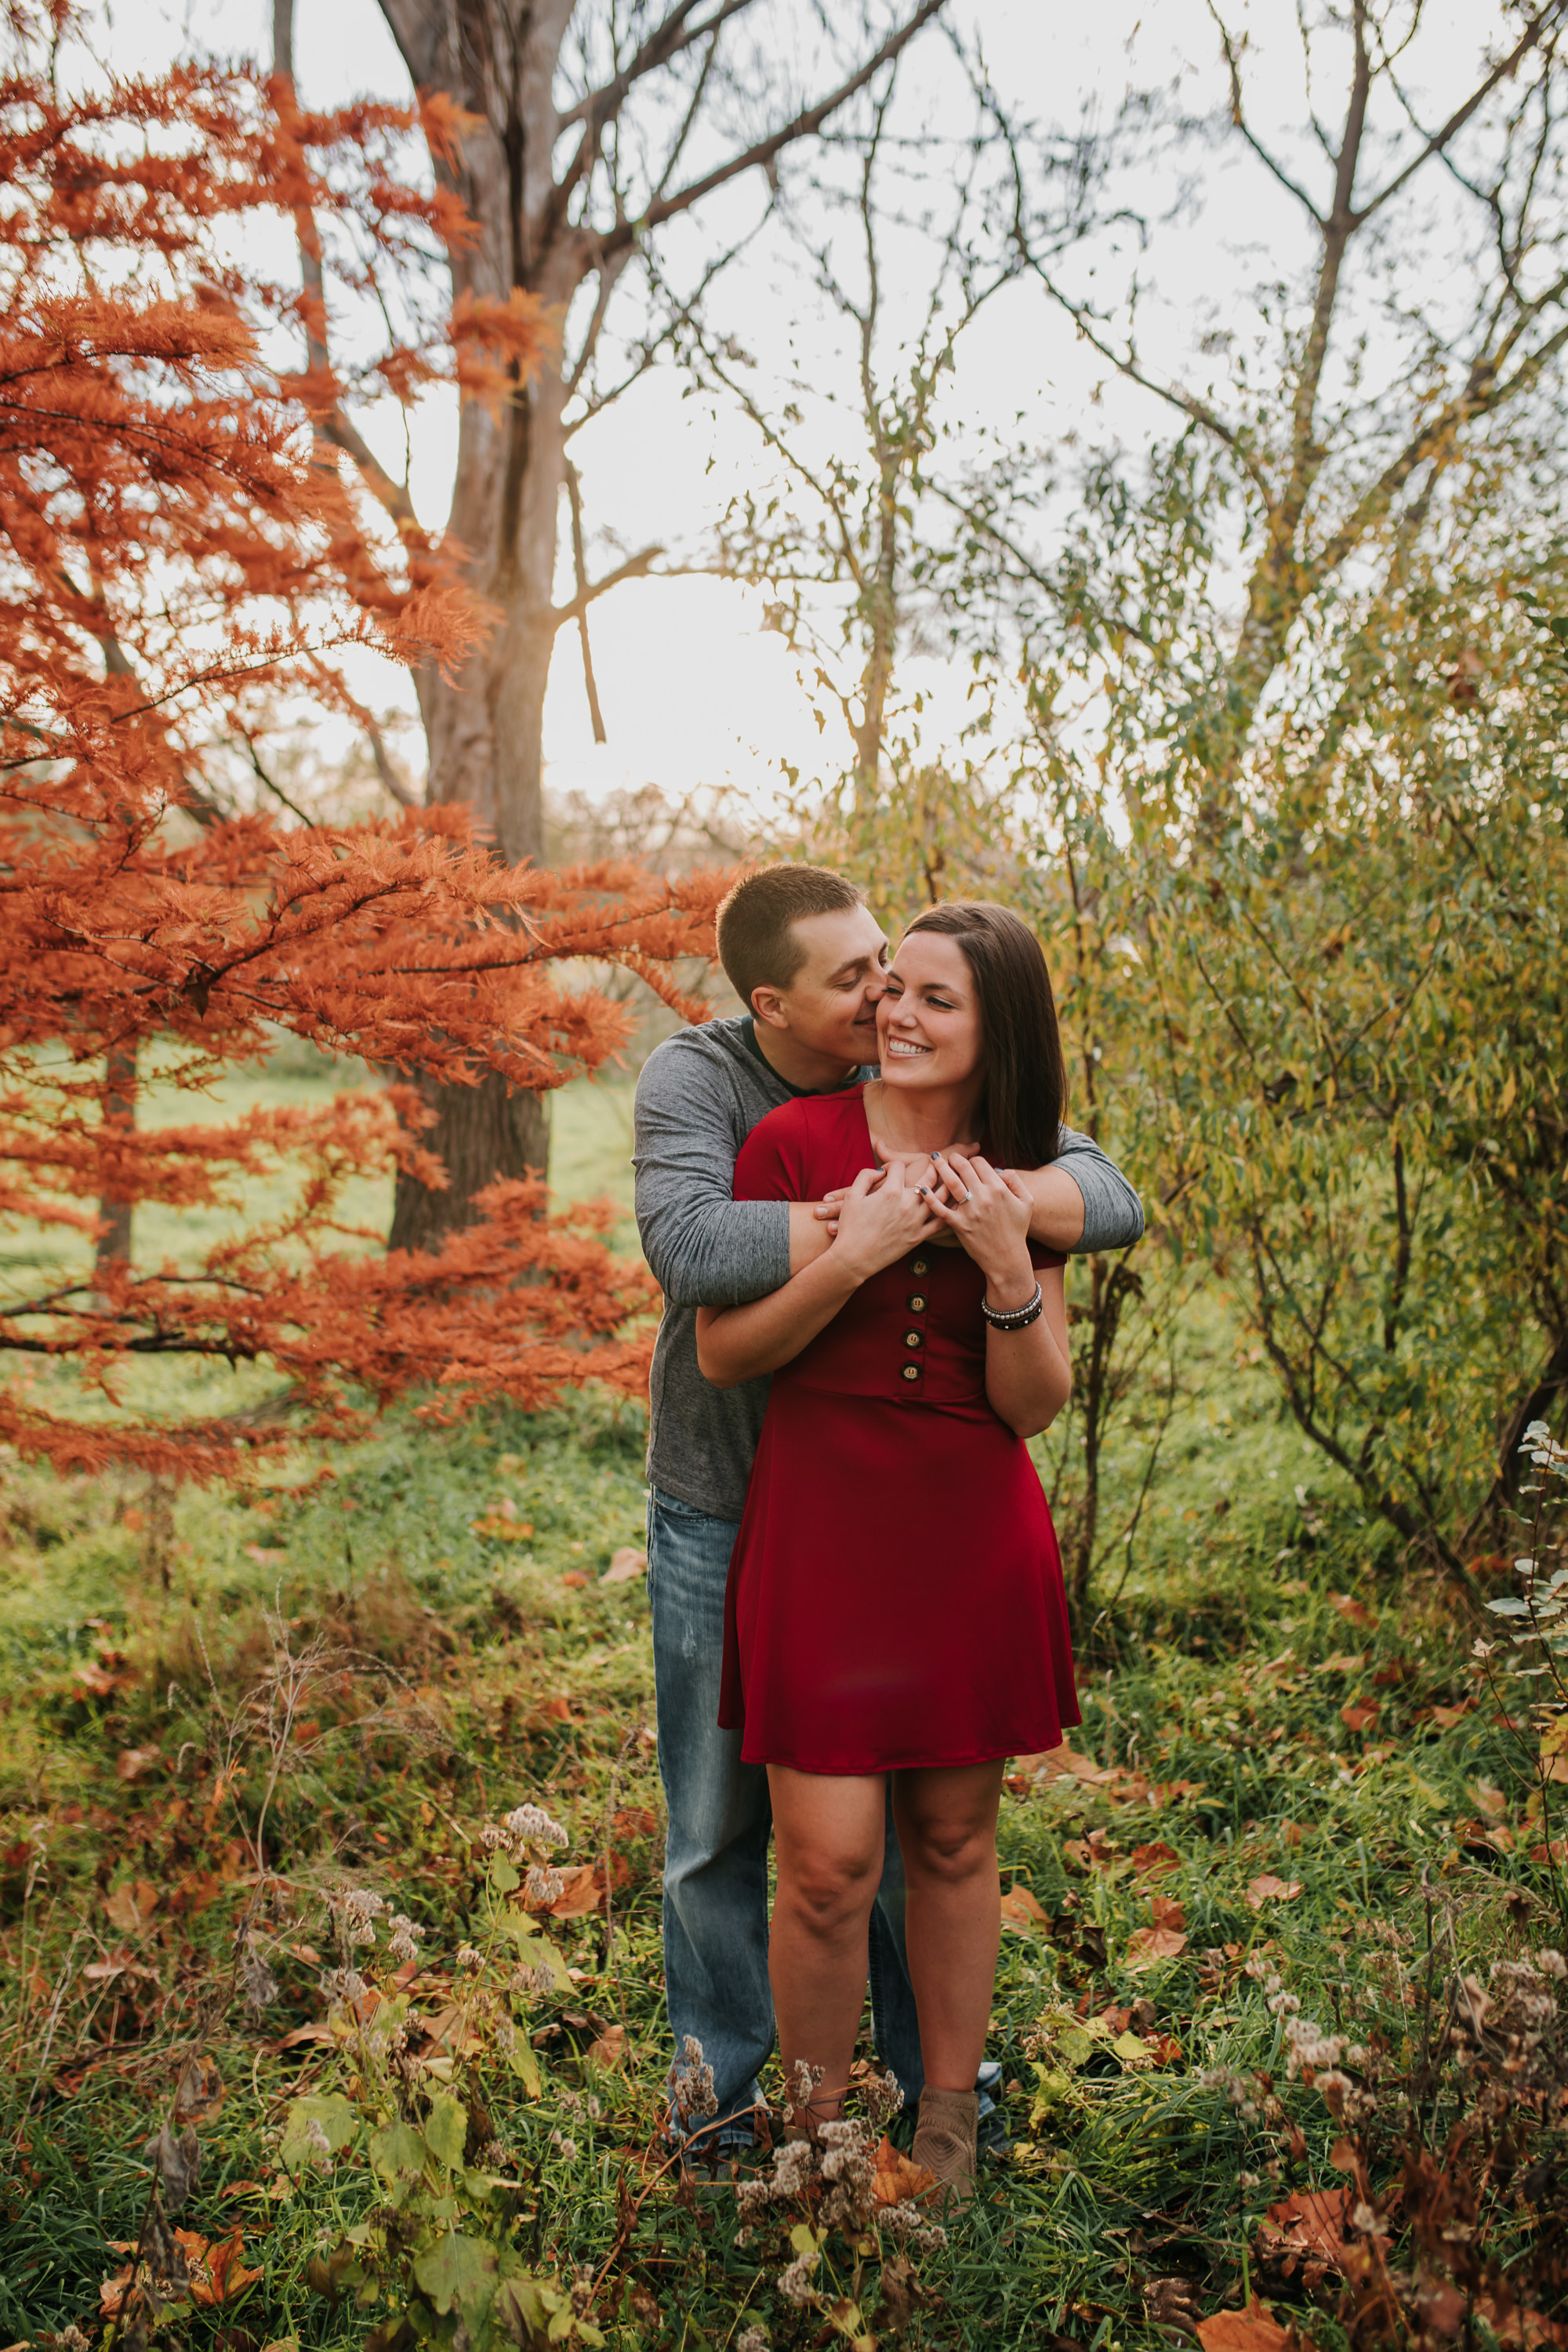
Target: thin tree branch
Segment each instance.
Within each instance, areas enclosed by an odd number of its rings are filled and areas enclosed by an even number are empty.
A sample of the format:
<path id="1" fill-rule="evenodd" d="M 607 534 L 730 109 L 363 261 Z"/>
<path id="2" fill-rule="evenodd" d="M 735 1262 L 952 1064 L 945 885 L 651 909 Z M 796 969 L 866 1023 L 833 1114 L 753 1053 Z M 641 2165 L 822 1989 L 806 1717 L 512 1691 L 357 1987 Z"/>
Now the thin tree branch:
<path id="1" fill-rule="evenodd" d="M 559 129 L 581 122 L 592 132 L 605 126 L 616 117 L 637 81 L 719 31 L 728 20 L 752 5 L 753 0 L 724 0 L 698 26 L 687 24 L 697 0 L 681 1 L 643 43 L 626 66 L 607 82 L 576 100 L 558 116 Z"/>
<path id="2" fill-rule="evenodd" d="M 1434 155 L 1440 154 L 1500 82 L 1509 78 L 1524 57 L 1539 44 L 1544 33 L 1562 24 L 1568 10 L 1568 0 L 1552 0 L 1552 5 L 1532 18 L 1516 45 L 1438 131 L 1430 136 L 1422 149 L 1374 197 L 1352 215 L 1353 225 L 1359 227 L 1396 194 Z"/>
<path id="3" fill-rule="evenodd" d="M 1209 13 L 1218 31 L 1228 70 L 1231 89 L 1231 122 L 1277 181 L 1303 206 L 1321 229 L 1327 225 L 1314 202 L 1259 142 L 1246 121 L 1243 104 L 1239 58 L 1228 30 L 1219 14 L 1215 0 L 1206 0 Z"/>
<path id="4" fill-rule="evenodd" d="M 585 690 L 595 742 L 603 745 L 607 740 L 593 665 L 587 617 L 588 586 L 585 563 L 581 497 L 580 477 L 574 465 L 569 459 L 563 464 L 570 511 L 576 593 L 578 625 Z"/>
<path id="5" fill-rule="evenodd" d="M 912 16 L 880 45 L 869 58 L 835 90 L 775 131 L 674 194 L 653 200 L 638 221 L 625 223 L 601 239 L 602 250 L 607 255 L 637 242 L 646 232 L 687 211 L 707 195 L 751 169 L 766 166 L 789 146 L 813 134 L 908 46 L 918 32 L 941 11 L 946 0 L 921 0 Z"/>
<path id="6" fill-rule="evenodd" d="M 663 545 L 653 545 L 627 559 L 596 583 L 580 586 L 577 593 L 568 604 L 550 608 L 548 617 L 555 629 L 570 621 L 580 619 L 593 603 L 630 579 L 648 576 L 656 562 L 665 551 Z M 663 577 L 679 576 L 688 572 L 709 567 L 680 566 L 658 575 Z"/>

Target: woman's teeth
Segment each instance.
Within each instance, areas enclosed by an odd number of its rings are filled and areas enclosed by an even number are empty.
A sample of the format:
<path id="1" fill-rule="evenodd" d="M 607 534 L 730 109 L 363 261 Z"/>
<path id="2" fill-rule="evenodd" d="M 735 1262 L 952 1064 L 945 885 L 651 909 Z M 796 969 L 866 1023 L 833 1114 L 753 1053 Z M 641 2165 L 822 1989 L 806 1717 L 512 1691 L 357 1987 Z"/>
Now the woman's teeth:
<path id="1" fill-rule="evenodd" d="M 904 1056 L 916 1056 L 927 1054 L 932 1049 L 910 1041 L 895 1038 L 889 1040 L 889 1052 L 890 1055 Z"/>

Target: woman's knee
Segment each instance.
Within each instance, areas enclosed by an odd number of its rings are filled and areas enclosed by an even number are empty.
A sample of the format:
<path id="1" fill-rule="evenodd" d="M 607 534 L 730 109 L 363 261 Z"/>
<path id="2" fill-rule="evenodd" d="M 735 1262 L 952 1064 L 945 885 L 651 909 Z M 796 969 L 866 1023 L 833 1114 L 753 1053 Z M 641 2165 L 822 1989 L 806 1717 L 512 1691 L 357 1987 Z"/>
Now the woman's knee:
<path id="1" fill-rule="evenodd" d="M 989 1816 L 917 1814 L 913 1820 L 899 1824 L 907 1875 L 952 1885 L 985 1876 L 996 1868 L 994 1826 Z"/>
<path id="2" fill-rule="evenodd" d="M 818 1848 L 779 1857 L 778 1895 L 814 1934 L 833 1934 L 868 1914 L 880 1874 L 881 1855 L 851 1849 Z"/>

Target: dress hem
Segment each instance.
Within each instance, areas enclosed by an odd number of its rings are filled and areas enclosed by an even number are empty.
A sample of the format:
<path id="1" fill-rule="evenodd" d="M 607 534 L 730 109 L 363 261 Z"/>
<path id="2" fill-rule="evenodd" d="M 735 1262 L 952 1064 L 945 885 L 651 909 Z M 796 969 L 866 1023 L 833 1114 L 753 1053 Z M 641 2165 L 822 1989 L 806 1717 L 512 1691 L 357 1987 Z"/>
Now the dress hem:
<path id="1" fill-rule="evenodd" d="M 776 1754 L 764 1756 L 752 1753 L 742 1745 L 742 1761 L 749 1766 L 775 1764 L 815 1777 L 870 1777 L 893 1771 L 921 1769 L 958 1769 L 983 1763 L 1009 1760 L 1016 1756 L 1041 1753 L 1061 1744 L 1074 1725 L 1061 1725 L 1054 1740 L 1033 1746 L 1012 1746 L 1001 1750 L 990 1746 L 979 1752 L 934 1758 L 925 1753 L 851 1762 L 807 1763 L 794 1756 Z"/>

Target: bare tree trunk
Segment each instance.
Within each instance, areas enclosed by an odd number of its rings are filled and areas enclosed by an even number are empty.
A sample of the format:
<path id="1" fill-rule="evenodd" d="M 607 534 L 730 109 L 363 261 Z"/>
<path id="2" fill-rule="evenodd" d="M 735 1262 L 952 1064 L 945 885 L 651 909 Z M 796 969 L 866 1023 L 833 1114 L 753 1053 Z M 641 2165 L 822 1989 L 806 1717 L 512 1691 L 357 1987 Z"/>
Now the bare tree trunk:
<path id="1" fill-rule="evenodd" d="M 104 1127 L 130 1132 L 135 1131 L 138 1064 L 135 1042 L 113 1050 L 107 1058 L 106 1075 L 107 1084 L 102 1118 Z M 100 1196 L 97 1209 L 102 1225 L 95 1248 L 95 1268 L 100 1274 L 110 1265 L 130 1261 L 132 1232 L 133 1201 L 110 1191 Z"/>
<path id="2" fill-rule="evenodd" d="M 379 0 L 416 91 L 447 95 L 465 114 L 457 160 L 436 155 L 435 169 L 478 224 L 474 245 L 451 256 L 453 294 L 504 302 L 519 290 L 539 298 L 564 321 L 574 295 L 593 278 L 597 296 L 571 352 L 552 359 L 500 408 L 465 404 L 447 543 L 498 619 L 489 641 L 452 682 L 427 672 L 416 681 L 429 748 L 428 798 L 435 804 L 468 803 L 502 859 L 543 861 L 542 722 L 556 632 L 570 621 L 581 625 L 589 696 L 597 704 L 586 648 L 587 606 L 618 581 L 647 573 L 661 551 L 650 547 L 587 583 L 579 550 L 574 595 L 554 603 L 560 500 L 566 483 L 567 403 L 591 393 L 594 352 L 615 286 L 644 239 L 744 173 L 774 170 L 779 154 L 813 136 L 938 13 L 944 0 L 917 0 L 832 91 L 684 183 L 680 166 L 730 22 L 755 5 L 740 0 L 700 13 L 676 0 L 663 11 L 602 13 L 595 37 L 607 78 L 568 100 L 561 87 L 563 45 L 584 0 Z M 472 1221 L 475 1187 L 546 1165 L 549 1126 L 539 1097 L 506 1098 L 498 1081 L 427 1090 L 436 1122 L 423 1139 L 446 1161 L 452 1182 L 440 1193 L 400 1176 L 391 1244 L 415 1247 Z M 407 494 L 375 479 L 360 438 L 345 420 L 333 435 L 392 510 Z M 619 141 L 618 125 L 647 84 L 653 103 L 647 133 Z M 765 79 L 754 95 L 764 114 L 769 94 Z"/>

